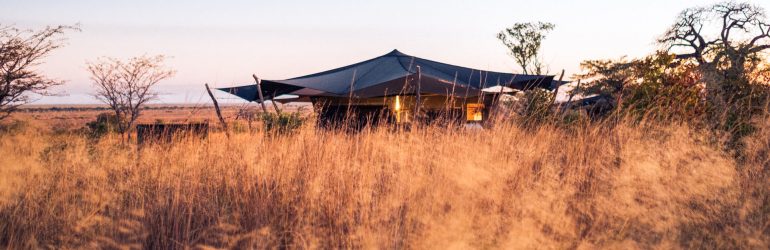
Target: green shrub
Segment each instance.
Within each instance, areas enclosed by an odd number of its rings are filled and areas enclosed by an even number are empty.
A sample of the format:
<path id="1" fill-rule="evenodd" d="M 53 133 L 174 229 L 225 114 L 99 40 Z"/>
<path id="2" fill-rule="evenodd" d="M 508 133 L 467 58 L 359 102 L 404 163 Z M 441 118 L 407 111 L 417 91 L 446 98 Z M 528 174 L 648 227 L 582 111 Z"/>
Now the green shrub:
<path id="1" fill-rule="evenodd" d="M 301 117 L 300 113 L 295 112 L 293 113 L 283 113 L 279 114 L 269 113 L 264 113 L 261 117 L 265 133 L 283 134 L 289 134 L 294 132 L 304 124 L 305 118 Z"/>
<path id="2" fill-rule="evenodd" d="M 102 113 L 97 116 L 95 120 L 86 124 L 86 133 L 90 138 L 94 139 L 99 138 L 110 133 L 118 132 L 118 122 L 117 118 L 114 114 L 108 113 Z"/>

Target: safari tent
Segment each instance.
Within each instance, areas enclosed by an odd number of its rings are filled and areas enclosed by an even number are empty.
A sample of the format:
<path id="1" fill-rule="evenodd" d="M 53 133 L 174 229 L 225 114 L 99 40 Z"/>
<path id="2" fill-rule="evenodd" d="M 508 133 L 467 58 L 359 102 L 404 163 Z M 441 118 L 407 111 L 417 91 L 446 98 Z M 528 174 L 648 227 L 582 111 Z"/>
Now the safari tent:
<path id="1" fill-rule="evenodd" d="M 314 74 L 283 80 L 260 80 L 260 86 L 253 84 L 218 89 L 250 101 L 260 102 L 258 87 L 262 90 L 263 101 L 274 100 L 281 102 L 312 102 L 321 122 L 332 123 L 344 118 L 355 117 L 359 122 L 374 123 L 386 122 L 391 123 L 408 123 L 416 119 L 432 119 L 439 116 L 450 117 L 456 121 L 481 122 L 487 119 L 497 96 L 505 90 L 524 90 L 533 88 L 554 89 L 559 86 L 553 76 L 541 75 L 525 75 L 486 71 L 447 64 L 408 55 L 395 50 L 385 55 L 350 65 Z"/>

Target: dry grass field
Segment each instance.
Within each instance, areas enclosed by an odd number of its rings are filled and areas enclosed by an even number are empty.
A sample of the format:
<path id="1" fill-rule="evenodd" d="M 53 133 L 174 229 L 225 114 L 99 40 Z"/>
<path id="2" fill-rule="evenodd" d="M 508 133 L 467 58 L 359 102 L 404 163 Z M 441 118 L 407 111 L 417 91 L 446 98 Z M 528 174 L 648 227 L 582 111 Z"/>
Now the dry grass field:
<path id="1" fill-rule="evenodd" d="M 396 132 L 385 129 L 366 130 L 355 134 L 320 130 L 308 124 L 292 135 L 268 135 L 258 131 L 232 134 L 229 139 L 217 131 L 204 140 L 182 140 L 170 145 L 138 146 L 110 136 L 94 141 L 76 133 L 51 132 L 28 116 L 32 121 L 23 126 L 7 127 L 0 135 L 0 245 L 9 248 L 207 249 L 214 248 L 328 248 L 511 249 L 612 248 L 616 249 L 653 248 L 733 248 L 768 249 L 770 242 L 770 120 L 759 121 L 759 131 L 746 139 L 745 155 L 738 159 L 720 149 L 711 134 L 682 125 L 630 124 L 588 124 L 566 128 L 546 126 L 535 129 L 503 124 L 487 130 L 468 130 L 433 127 Z"/>

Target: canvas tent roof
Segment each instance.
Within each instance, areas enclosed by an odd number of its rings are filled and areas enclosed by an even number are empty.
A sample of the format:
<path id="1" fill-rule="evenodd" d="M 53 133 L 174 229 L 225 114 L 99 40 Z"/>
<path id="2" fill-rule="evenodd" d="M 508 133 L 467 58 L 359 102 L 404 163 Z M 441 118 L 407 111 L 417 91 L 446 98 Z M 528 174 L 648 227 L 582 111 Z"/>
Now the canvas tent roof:
<path id="1" fill-rule="evenodd" d="M 283 80 L 262 80 L 262 89 L 264 97 L 268 101 L 271 97 L 288 94 L 303 97 L 322 96 L 353 97 L 362 98 L 397 95 L 408 95 L 416 93 L 417 67 L 421 72 L 420 77 L 421 93 L 428 94 L 454 95 L 461 97 L 480 95 L 483 88 L 494 86 L 505 86 L 517 89 L 525 89 L 537 87 L 549 89 L 555 88 L 557 84 L 552 76 L 512 74 L 479 70 L 442 63 L 404 54 L 396 50 L 379 57 L 339 68 L 304 76 Z M 219 89 L 250 101 L 258 100 L 255 84 Z"/>

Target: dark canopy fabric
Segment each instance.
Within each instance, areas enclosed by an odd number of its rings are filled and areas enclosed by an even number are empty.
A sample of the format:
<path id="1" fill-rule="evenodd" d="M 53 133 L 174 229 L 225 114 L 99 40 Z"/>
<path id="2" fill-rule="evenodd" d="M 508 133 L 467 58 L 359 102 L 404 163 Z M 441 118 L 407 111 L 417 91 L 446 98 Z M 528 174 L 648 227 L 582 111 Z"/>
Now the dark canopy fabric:
<path id="1" fill-rule="evenodd" d="M 500 85 L 523 90 L 537 87 L 548 89 L 552 89 L 560 85 L 553 80 L 554 76 L 532 75 L 524 75 L 485 71 L 441 63 L 404 54 L 396 49 L 386 55 L 343 67 L 318 73 L 285 80 L 262 80 L 262 89 L 265 99 L 269 100 L 274 96 L 289 94 L 301 96 L 351 96 L 362 98 L 397 95 L 408 95 L 417 93 L 418 66 L 420 70 L 420 92 L 426 94 L 454 95 L 461 97 L 476 96 L 481 94 L 481 89 Z M 250 101 L 258 100 L 255 84 L 219 89 Z"/>

